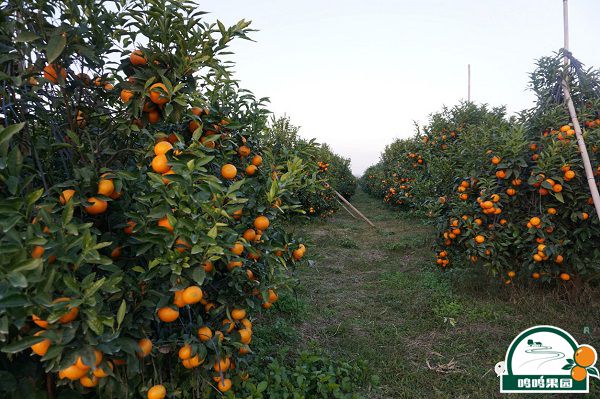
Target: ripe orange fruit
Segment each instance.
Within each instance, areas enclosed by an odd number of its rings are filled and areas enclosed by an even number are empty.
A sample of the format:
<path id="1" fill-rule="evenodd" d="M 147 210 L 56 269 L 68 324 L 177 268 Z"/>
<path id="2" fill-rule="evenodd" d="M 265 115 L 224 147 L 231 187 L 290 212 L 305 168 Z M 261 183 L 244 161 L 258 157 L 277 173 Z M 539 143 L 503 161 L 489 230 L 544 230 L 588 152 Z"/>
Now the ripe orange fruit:
<path id="1" fill-rule="evenodd" d="M 59 318 L 59 322 L 63 324 L 69 323 L 70 322 L 76 319 L 78 314 L 79 308 L 77 307 L 72 307 L 68 312 L 61 317 Z M 66 297 L 62 297 L 54 300 L 53 303 L 57 303 L 66 302 L 70 301 L 70 298 Z"/>
<path id="2" fill-rule="evenodd" d="M 37 315 L 33 314 L 32 317 L 32 321 L 37 325 L 42 328 L 46 329 L 48 326 L 48 322 L 44 320 L 43 320 L 39 317 Z"/>
<path id="3" fill-rule="evenodd" d="M 162 227 L 166 229 L 170 232 L 174 232 L 174 228 L 170 223 L 167 217 L 166 216 L 160 219 L 159 219 L 157 223 L 159 227 Z"/>
<path id="4" fill-rule="evenodd" d="M 72 198 L 75 193 L 75 190 L 71 189 L 67 189 L 66 191 L 65 189 L 59 197 L 59 200 L 62 205 L 64 205 Z"/>
<path id="5" fill-rule="evenodd" d="M 304 245 L 302 244 L 300 244 L 298 248 L 292 252 L 292 255 L 294 259 L 298 261 L 299 260 L 304 256 L 306 249 Z"/>
<path id="6" fill-rule="evenodd" d="M 238 148 L 238 154 L 243 157 L 249 156 L 251 151 L 250 148 L 244 145 L 243 145 Z"/>
<path id="7" fill-rule="evenodd" d="M 240 341 L 244 344 L 248 344 L 251 342 L 252 332 L 250 329 L 242 329 L 237 332 L 240 334 Z"/>
<path id="8" fill-rule="evenodd" d="M 530 224 L 535 227 L 540 226 L 541 222 L 541 219 L 538 217 L 532 217 L 529 221 Z"/>
<path id="9" fill-rule="evenodd" d="M 214 267 L 213 263 L 210 261 L 206 261 L 203 265 L 203 267 L 206 273 L 209 273 L 213 271 Z"/>
<path id="10" fill-rule="evenodd" d="M 46 338 L 41 341 L 40 342 L 35 344 L 30 347 L 32 351 L 36 354 L 40 356 L 45 356 L 52 342 L 48 339 Z M 39 331 L 34 334 L 34 336 L 38 336 L 45 332 L 43 331 Z"/>
<path id="11" fill-rule="evenodd" d="M 571 375 L 574 380 L 577 381 L 583 381 L 587 376 L 587 372 L 585 368 L 580 366 L 575 366 L 571 371 Z"/>
<path id="12" fill-rule="evenodd" d="M 45 251 L 44 247 L 39 245 L 37 245 L 37 247 L 36 245 L 32 251 L 31 256 L 31 257 L 35 259 L 38 259 L 42 257 Z"/>
<path id="13" fill-rule="evenodd" d="M 477 235 L 474 239 L 477 244 L 483 244 L 481 243 L 485 242 L 485 237 L 481 235 Z"/>
<path id="14" fill-rule="evenodd" d="M 562 264 L 564 260 L 563 256 L 561 255 L 557 255 L 555 258 L 555 263 L 560 264 Z"/>
<path id="15" fill-rule="evenodd" d="M 86 212 L 91 215 L 96 215 L 104 213 L 107 210 L 108 204 L 107 202 L 98 198 L 94 197 L 91 197 L 87 199 L 88 204 L 89 203 L 93 205 L 86 206 L 85 209 Z"/>
<path id="16" fill-rule="evenodd" d="M 203 326 L 198 329 L 198 336 L 201 342 L 205 342 L 209 340 L 213 337 L 213 333 L 211 329 L 207 326 Z"/>
<path id="17" fill-rule="evenodd" d="M 554 208 L 548 208 L 547 213 L 551 215 L 553 215 L 557 214 L 557 210 Z"/>
<path id="18" fill-rule="evenodd" d="M 113 191 L 113 192 L 109 197 L 114 200 L 115 200 L 121 197 L 122 196 L 122 192 Z"/>
<path id="19" fill-rule="evenodd" d="M 149 90 L 149 94 L 150 100 L 154 103 L 158 105 L 162 105 L 168 103 L 170 100 L 170 95 L 165 85 L 161 83 L 155 83 L 150 86 Z"/>
<path id="20" fill-rule="evenodd" d="M 583 212 L 582 215 L 582 220 L 587 220 L 589 218 L 589 214 L 585 212 Z"/>
<path id="21" fill-rule="evenodd" d="M 240 255 L 242 254 L 244 250 L 244 246 L 240 242 L 236 242 L 233 247 L 230 248 L 230 251 L 236 255 Z"/>
<path id="22" fill-rule="evenodd" d="M 257 167 L 261 165 L 263 161 L 262 157 L 259 155 L 255 155 L 252 159 L 251 164 Z"/>
<path id="23" fill-rule="evenodd" d="M 168 161 L 167 157 L 163 154 L 159 155 L 156 155 L 153 159 L 151 163 L 151 166 L 154 171 L 154 172 L 162 174 L 170 170 L 171 166 L 168 165 Z"/>
<path id="24" fill-rule="evenodd" d="M 90 388 L 97 386 L 99 382 L 99 380 L 96 376 L 92 376 L 91 378 L 87 376 L 84 376 L 79 380 L 81 385 L 85 387 Z"/>
<path id="25" fill-rule="evenodd" d="M 72 381 L 78 380 L 84 376 L 86 375 L 88 370 L 82 369 L 76 366 L 77 365 L 72 365 L 62 370 L 61 370 L 59 374 L 60 378 L 66 378 Z"/>
<path id="26" fill-rule="evenodd" d="M 197 353 L 195 356 L 191 357 L 188 359 L 183 360 L 182 363 L 185 368 L 190 369 L 197 367 L 203 362 L 203 360 L 201 361 L 199 356 Z"/>
<path id="27" fill-rule="evenodd" d="M 265 309 L 268 309 L 272 307 L 272 303 L 268 302 L 264 302 L 261 306 Z"/>
<path id="28" fill-rule="evenodd" d="M 231 364 L 231 362 L 229 358 L 223 358 L 225 359 L 216 360 L 214 365 L 213 367 L 215 371 L 220 372 L 225 372 L 230 368 Z"/>
<path id="29" fill-rule="evenodd" d="M 498 165 L 500 162 L 501 160 L 502 159 L 496 156 L 495 156 L 491 159 L 491 163 L 495 165 Z"/>
<path id="30" fill-rule="evenodd" d="M 191 249 L 191 245 L 185 240 L 181 238 L 177 238 L 174 245 L 175 250 L 179 253 L 183 253 L 187 250 Z"/>
<path id="31" fill-rule="evenodd" d="M 63 78 L 61 79 L 66 81 L 67 73 L 66 69 L 56 64 L 49 64 L 43 68 L 43 77 L 49 81 L 53 84 L 57 84 L 59 76 Z"/>
<path id="32" fill-rule="evenodd" d="M 147 61 L 143 54 L 140 50 L 134 50 L 130 55 L 130 60 L 131 64 L 137 66 L 146 65 Z"/>
<path id="33" fill-rule="evenodd" d="M 496 177 L 500 179 L 502 179 L 506 178 L 506 172 L 504 170 L 500 170 L 496 172 Z"/>
<path id="34" fill-rule="evenodd" d="M 252 324 L 249 319 L 245 318 L 241 320 L 241 324 L 247 329 L 252 330 Z"/>
<path id="35" fill-rule="evenodd" d="M 223 327 L 225 327 L 227 333 L 231 333 L 235 327 L 235 322 L 232 320 L 228 319 L 224 319 L 222 322 Z"/>
<path id="36" fill-rule="evenodd" d="M 254 165 L 248 165 L 245 170 L 246 175 L 251 176 L 252 176 L 256 173 L 257 169 L 258 168 Z"/>
<path id="37" fill-rule="evenodd" d="M 246 316 L 246 311 L 243 309 L 233 309 L 231 312 L 231 317 L 235 320 L 241 320 L 245 318 Z"/>
<path id="38" fill-rule="evenodd" d="M 536 272 L 532 273 L 532 278 L 535 279 L 539 279 L 540 277 L 540 273 Z"/>
<path id="39" fill-rule="evenodd" d="M 126 103 L 130 101 L 134 96 L 134 92 L 130 90 L 126 89 L 122 89 L 120 93 L 120 98 L 123 103 Z"/>
<path id="40" fill-rule="evenodd" d="M 169 151 L 173 149 L 173 145 L 168 141 L 161 141 L 157 143 L 156 143 L 153 150 L 154 150 L 155 155 L 164 155 Z"/>
<path id="41" fill-rule="evenodd" d="M 123 228 L 124 233 L 128 235 L 132 235 L 133 234 L 133 230 L 137 224 L 135 221 L 130 220 L 127 222 L 127 226 Z"/>
<path id="42" fill-rule="evenodd" d="M 509 271 L 507 274 L 509 278 L 514 278 L 516 276 L 516 272 L 512 271 Z"/>
<path id="43" fill-rule="evenodd" d="M 569 170 L 564 173 L 565 180 L 567 180 L 568 181 L 573 179 L 576 175 L 575 171 Z"/>
<path id="44" fill-rule="evenodd" d="M 180 349 L 178 353 L 178 355 L 181 360 L 185 360 L 189 359 L 192 355 L 192 349 L 190 345 L 188 344 L 184 344 Z"/>
<path id="45" fill-rule="evenodd" d="M 234 165 L 230 164 L 224 164 L 221 169 L 221 173 L 222 177 L 229 180 L 233 180 L 236 177 L 237 173 L 237 169 Z"/>
<path id="46" fill-rule="evenodd" d="M 259 230 L 262 231 L 266 230 L 269 227 L 270 223 L 269 219 L 265 216 L 260 216 L 256 217 L 253 223 L 254 227 Z"/>
<path id="47" fill-rule="evenodd" d="M 110 196 L 114 191 L 114 184 L 112 180 L 113 179 L 100 179 L 98 185 L 98 194 L 106 196 Z"/>
<path id="48" fill-rule="evenodd" d="M 559 277 L 561 278 L 561 280 L 565 281 L 569 281 L 571 278 L 569 274 L 564 272 L 562 273 L 561 273 Z"/>
<path id="49" fill-rule="evenodd" d="M 276 292 L 272 289 L 269 289 L 268 292 L 268 301 L 272 303 L 276 302 L 278 300 L 278 296 Z"/>
<path id="50" fill-rule="evenodd" d="M 232 386 L 232 382 L 231 379 L 227 378 L 225 378 L 221 380 L 220 379 L 217 385 L 218 389 L 222 392 L 226 392 L 230 390 Z"/>
<path id="51" fill-rule="evenodd" d="M 256 236 L 256 231 L 253 229 L 246 229 L 243 234 L 243 238 L 250 242 L 252 242 L 255 240 Z"/>
<path id="52" fill-rule="evenodd" d="M 179 308 L 181 308 L 185 306 L 186 304 L 183 299 L 183 291 L 185 290 L 179 290 L 174 292 L 174 299 L 173 303 Z"/>
<path id="53" fill-rule="evenodd" d="M 164 399 L 166 395 L 166 388 L 162 385 L 153 385 L 148 391 L 147 395 L 147 399 Z"/>
<path id="54" fill-rule="evenodd" d="M 154 124 L 159 122 L 160 120 L 160 112 L 157 110 L 151 110 L 151 111 L 147 113 L 147 118 L 150 123 Z"/>
<path id="55" fill-rule="evenodd" d="M 197 303 L 201 301 L 203 296 L 203 293 L 200 287 L 196 286 L 190 286 L 183 291 L 182 298 L 184 303 L 189 305 Z"/>
<path id="56" fill-rule="evenodd" d="M 558 193 L 562 191 L 563 190 L 563 186 L 560 184 L 555 184 L 552 188 L 552 190 L 556 193 Z"/>
<path id="57" fill-rule="evenodd" d="M 152 342 L 151 340 L 147 338 L 143 338 L 138 341 L 138 346 L 139 350 L 137 352 L 138 357 L 142 358 L 147 356 L 151 353 L 153 346 Z"/>
<path id="58" fill-rule="evenodd" d="M 595 363 L 597 359 L 597 355 L 595 350 L 591 346 L 585 345 L 581 345 L 576 351 L 574 357 L 575 363 L 582 367 L 591 367 Z"/>
<path id="59" fill-rule="evenodd" d="M 233 218 L 237 220 L 238 220 L 242 217 L 243 213 L 243 210 L 241 209 L 237 209 L 239 210 L 234 211 L 232 215 Z"/>
<path id="60" fill-rule="evenodd" d="M 157 314 L 160 320 L 164 322 L 169 323 L 175 321 L 179 316 L 179 311 L 171 308 L 172 307 L 163 307 L 159 309 L 158 308 Z"/>

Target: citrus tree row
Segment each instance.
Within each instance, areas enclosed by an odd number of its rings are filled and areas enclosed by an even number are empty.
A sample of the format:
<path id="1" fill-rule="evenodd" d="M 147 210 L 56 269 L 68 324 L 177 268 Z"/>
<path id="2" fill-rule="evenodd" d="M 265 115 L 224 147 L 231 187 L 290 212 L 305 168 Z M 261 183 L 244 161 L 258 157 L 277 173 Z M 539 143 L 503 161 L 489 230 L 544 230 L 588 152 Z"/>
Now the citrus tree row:
<path id="1" fill-rule="evenodd" d="M 598 96 L 600 84 L 597 73 L 581 70 L 577 61 L 564 71 L 561 54 L 554 57 L 541 58 L 532 76 L 531 86 L 538 98 L 536 108 L 522 112 L 516 117 L 507 117 L 503 108 L 493 108 L 465 103 L 432 115 L 428 124 L 413 137 L 396 141 L 387 147 L 378 164 L 369 168 L 360 181 L 366 191 L 394 206 L 421 212 L 432 218 L 438 230 L 435 262 L 440 267 L 482 265 L 492 274 L 507 284 L 517 279 L 574 284 L 597 278 L 600 271 L 600 250 L 595 243 L 600 237 L 600 224 L 594 208 L 576 140 L 574 128 L 561 94 L 558 77 L 568 76 L 596 177 L 600 172 L 600 100 Z"/>
<path id="2" fill-rule="evenodd" d="M 312 142 L 282 154 L 269 148 L 263 138 L 269 113 L 263 100 L 240 88 L 220 56 L 227 53 L 230 40 L 247 37 L 249 23 L 243 20 L 233 26 L 205 22 L 194 4 L 177 0 L 155 0 L 116 2 L 66 0 L 58 3 L 9 1 L 3 5 L 1 40 L 6 52 L 2 59 L 2 129 L 0 133 L 0 352 L 0 392 L 9 397 L 34 397 L 42 392 L 49 397 L 90 395 L 103 397 L 196 398 L 232 394 L 249 376 L 247 370 L 252 360 L 253 323 L 257 314 L 271 307 L 290 280 L 289 270 L 305 262 L 306 244 L 286 231 L 281 221 L 302 214 L 301 192 L 317 190 L 329 181 L 326 177 L 306 178 L 321 173 L 319 164 L 306 161 L 316 149 Z"/>

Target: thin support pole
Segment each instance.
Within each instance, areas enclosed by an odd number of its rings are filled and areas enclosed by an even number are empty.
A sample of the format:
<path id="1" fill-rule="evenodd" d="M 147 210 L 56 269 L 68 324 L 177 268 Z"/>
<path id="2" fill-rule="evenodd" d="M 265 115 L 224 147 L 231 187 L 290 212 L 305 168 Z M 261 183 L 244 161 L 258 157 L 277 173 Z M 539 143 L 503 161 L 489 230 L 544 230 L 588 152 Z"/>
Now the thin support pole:
<path id="1" fill-rule="evenodd" d="M 600 196 L 596 182 L 585 142 L 582 133 L 580 125 L 570 92 L 568 83 L 565 77 L 562 80 L 562 87 L 565 98 L 565 102 L 569 111 L 576 135 L 577 141 L 582 159 L 589 187 L 598 218 L 600 219 Z M 564 65 L 567 67 L 569 63 L 567 52 L 569 48 L 568 14 L 568 0 L 563 0 L 564 43 Z M 565 72 L 567 71 L 566 67 Z"/>
<path id="2" fill-rule="evenodd" d="M 336 200 L 341 207 L 355 219 L 357 219 L 356 215 L 349 210 L 343 203 L 336 198 Z"/>
<path id="3" fill-rule="evenodd" d="M 372 227 L 376 227 L 373 223 L 349 202 L 336 190 L 333 190 L 336 195 L 348 206 L 360 216 L 364 220 Z"/>
<path id="4" fill-rule="evenodd" d="M 472 65 L 468 64 L 468 102 L 472 101 L 471 100 L 471 66 Z"/>

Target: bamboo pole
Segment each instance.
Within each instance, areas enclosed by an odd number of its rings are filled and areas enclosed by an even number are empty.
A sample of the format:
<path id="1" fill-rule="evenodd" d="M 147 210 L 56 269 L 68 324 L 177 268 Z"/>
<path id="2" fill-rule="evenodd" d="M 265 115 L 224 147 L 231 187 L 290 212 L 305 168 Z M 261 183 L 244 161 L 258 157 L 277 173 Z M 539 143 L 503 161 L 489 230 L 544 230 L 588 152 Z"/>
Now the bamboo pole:
<path id="1" fill-rule="evenodd" d="M 595 181 L 594 174 L 581 129 L 573 102 L 571 97 L 568 83 L 565 77 L 562 78 L 562 86 L 565 98 L 565 102 L 569 111 L 576 135 L 577 141 L 582 159 L 589 187 L 598 218 L 600 219 L 600 195 Z M 569 61 L 566 53 L 569 47 L 568 16 L 568 0 L 563 0 L 564 37 L 564 65 L 568 66 Z"/>
<path id="2" fill-rule="evenodd" d="M 372 222 L 357 209 L 340 194 L 337 190 L 333 190 L 336 195 L 347 205 L 354 211 L 372 227 L 376 227 Z"/>
<path id="3" fill-rule="evenodd" d="M 349 210 L 340 200 L 336 198 L 337 203 L 344 209 L 355 219 L 357 219 L 356 215 Z"/>
<path id="4" fill-rule="evenodd" d="M 472 101 L 471 100 L 471 66 L 472 65 L 468 64 L 468 102 Z"/>

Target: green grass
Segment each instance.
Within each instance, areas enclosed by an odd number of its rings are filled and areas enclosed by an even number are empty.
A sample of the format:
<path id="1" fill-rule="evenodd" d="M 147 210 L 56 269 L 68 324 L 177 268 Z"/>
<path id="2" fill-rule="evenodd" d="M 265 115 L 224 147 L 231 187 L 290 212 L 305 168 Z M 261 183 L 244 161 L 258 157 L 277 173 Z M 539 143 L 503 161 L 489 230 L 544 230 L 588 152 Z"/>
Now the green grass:
<path id="1" fill-rule="evenodd" d="M 430 246 L 435 233 L 422 220 L 391 210 L 359 191 L 352 200 L 353 204 L 377 225 L 375 229 L 341 211 L 331 220 L 303 226 L 301 230 L 312 240 L 308 253 L 316 262 L 315 266 L 298 271 L 297 297 L 278 304 L 282 312 L 279 317 L 295 317 L 279 325 L 280 331 L 269 337 L 269 345 L 285 342 L 301 349 L 318 348 L 336 359 L 348 361 L 365 361 L 381 383 L 378 389 L 367 388 L 362 395 L 372 398 L 500 398 L 498 381 L 493 370 L 494 365 L 503 359 L 506 348 L 514 337 L 525 328 L 538 324 L 552 324 L 567 329 L 578 341 L 600 348 L 600 306 L 598 289 L 590 291 L 583 297 L 565 301 L 564 293 L 557 291 L 545 292 L 533 287 L 505 286 L 489 278 L 480 269 L 439 271 L 434 265 L 434 258 Z M 592 393 L 600 396 L 600 383 L 592 382 Z M 583 334 L 585 326 L 592 330 L 593 335 Z"/>

